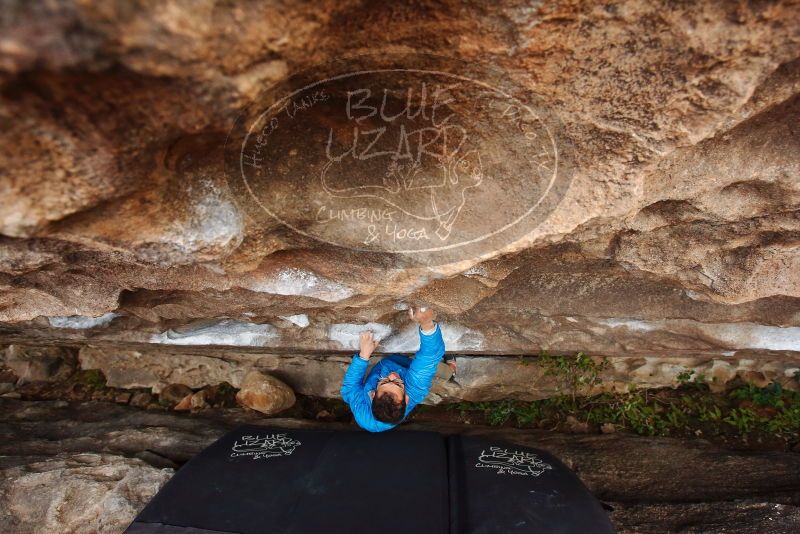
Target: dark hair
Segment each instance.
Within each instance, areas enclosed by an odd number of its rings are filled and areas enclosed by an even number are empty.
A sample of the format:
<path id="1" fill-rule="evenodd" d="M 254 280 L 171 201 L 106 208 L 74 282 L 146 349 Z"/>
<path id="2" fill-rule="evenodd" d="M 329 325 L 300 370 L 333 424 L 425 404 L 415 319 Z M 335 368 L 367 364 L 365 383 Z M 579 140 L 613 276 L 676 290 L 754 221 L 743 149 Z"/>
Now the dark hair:
<path id="1" fill-rule="evenodd" d="M 406 406 L 405 395 L 399 402 L 395 402 L 394 398 L 390 395 L 385 393 L 379 397 L 376 391 L 375 397 L 372 402 L 372 411 L 375 418 L 380 421 L 391 424 L 396 424 L 402 421 L 405 414 Z"/>

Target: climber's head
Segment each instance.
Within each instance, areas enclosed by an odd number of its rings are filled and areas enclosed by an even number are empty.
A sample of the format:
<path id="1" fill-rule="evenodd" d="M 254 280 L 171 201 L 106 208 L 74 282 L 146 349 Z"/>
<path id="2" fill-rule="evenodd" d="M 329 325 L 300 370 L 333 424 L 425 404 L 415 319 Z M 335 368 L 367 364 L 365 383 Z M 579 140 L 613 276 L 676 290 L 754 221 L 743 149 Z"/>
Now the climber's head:
<path id="1" fill-rule="evenodd" d="M 386 377 L 379 379 L 372 402 L 372 411 L 375 418 L 380 421 L 392 424 L 397 424 L 404 418 L 408 397 L 405 393 L 405 386 L 403 381 L 396 372 L 392 372 Z"/>

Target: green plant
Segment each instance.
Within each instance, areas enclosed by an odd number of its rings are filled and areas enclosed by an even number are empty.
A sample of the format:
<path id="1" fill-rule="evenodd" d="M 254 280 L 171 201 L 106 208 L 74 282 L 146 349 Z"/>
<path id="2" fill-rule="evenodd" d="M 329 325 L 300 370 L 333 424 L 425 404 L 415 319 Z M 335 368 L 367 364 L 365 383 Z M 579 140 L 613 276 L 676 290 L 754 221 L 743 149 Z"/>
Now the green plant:
<path id="1" fill-rule="evenodd" d="M 676 404 L 670 404 L 669 408 L 665 416 L 666 421 L 670 430 L 675 431 L 685 428 L 688 422 L 688 417 Z"/>
<path id="2" fill-rule="evenodd" d="M 781 408 L 785 406 L 784 397 L 785 393 L 780 383 L 772 383 L 764 388 L 759 388 L 751 384 L 736 389 L 729 394 L 731 398 L 742 401 L 749 401 L 760 406 L 768 406 L 776 408 Z"/>
<path id="3" fill-rule="evenodd" d="M 729 425 L 741 434 L 758 431 L 775 433 L 791 439 L 800 433 L 800 394 L 783 388 L 780 384 L 771 384 L 763 389 L 750 384 L 736 389 L 725 396 L 711 392 L 704 383 L 705 378 L 689 369 L 679 374 L 679 383 L 691 385 L 678 395 L 666 389 L 662 394 L 637 389 L 632 383 L 624 393 L 605 392 L 591 396 L 578 396 L 577 390 L 584 385 L 597 384 L 603 364 L 579 354 L 575 358 L 542 356 L 542 364 L 549 373 L 559 377 L 563 386 L 570 393 L 531 402 L 505 400 L 499 401 L 455 404 L 451 408 L 463 412 L 481 412 L 489 424 L 500 425 L 513 421 L 518 426 L 525 426 L 536 421 L 564 421 L 570 416 L 598 427 L 609 424 L 643 435 L 665 435 L 670 433 L 691 431 L 699 420 L 707 424 L 701 428 L 719 434 L 721 425 Z"/>
<path id="4" fill-rule="evenodd" d="M 459 411 L 463 417 L 466 413 L 475 412 L 482 413 L 490 425 L 497 426 L 505 424 L 513 416 L 517 426 L 524 426 L 543 417 L 543 408 L 545 401 L 524 402 L 518 401 L 502 400 L 504 401 L 478 402 L 467 402 L 455 403 L 448 406 L 448 409 Z"/>
<path id="5" fill-rule="evenodd" d="M 544 414 L 543 409 L 544 404 L 540 401 L 536 402 L 523 403 L 515 407 L 513 412 L 516 418 L 517 424 L 519 426 L 523 426 L 528 425 L 534 421 L 541 420 Z"/>
<path id="6" fill-rule="evenodd" d="M 725 422 L 732 425 L 741 433 L 749 433 L 755 428 L 759 418 L 753 411 L 744 408 L 732 409 L 727 416 L 722 419 Z"/>
<path id="7" fill-rule="evenodd" d="M 800 431 L 800 406 L 793 406 L 785 409 L 766 421 L 766 427 L 769 432 L 781 434 L 792 434 L 797 435 Z"/>
<path id="8" fill-rule="evenodd" d="M 683 369 L 676 377 L 678 387 L 686 389 L 703 390 L 707 390 L 707 378 L 704 373 L 699 373 L 692 369 Z"/>
<path id="9" fill-rule="evenodd" d="M 544 370 L 546 376 L 553 376 L 560 382 L 559 389 L 565 390 L 572 399 L 573 409 L 576 405 L 576 400 L 578 393 L 585 389 L 590 389 L 602 382 L 601 374 L 608 366 L 608 360 L 603 357 L 599 362 L 581 352 L 577 353 L 574 357 L 570 356 L 552 356 L 543 351 L 539 356 L 539 363 Z"/>
<path id="10" fill-rule="evenodd" d="M 665 434 L 666 425 L 664 420 L 660 416 L 656 405 L 648 403 L 644 396 L 638 393 L 634 393 L 629 395 L 623 400 L 620 410 L 624 422 L 639 434 L 650 435 Z"/>
<path id="11" fill-rule="evenodd" d="M 80 383 L 84 384 L 94 389 L 101 389 L 106 387 L 106 378 L 100 370 L 91 369 L 89 370 L 83 370 L 76 373 L 76 380 Z"/>
<path id="12" fill-rule="evenodd" d="M 513 413 L 513 403 L 510 401 L 500 401 L 487 410 L 486 413 L 489 424 L 493 426 L 498 426 L 506 423 Z"/>
<path id="13" fill-rule="evenodd" d="M 219 395 L 224 396 L 236 393 L 237 389 L 228 382 L 222 382 L 217 385 L 217 391 Z"/>
<path id="14" fill-rule="evenodd" d="M 685 386 L 691 381 L 692 377 L 695 373 L 695 370 L 685 369 L 678 374 L 676 378 L 677 382 L 678 382 L 679 386 Z"/>
<path id="15" fill-rule="evenodd" d="M 722 413 L 720 409 L 717 405 L 705 405 L 701 405 L 698 416 L 701 421 L 710 421 L 714 422 L 722 420 Z"/>
<path id="16" fill-rule="evenodd" d="M 449 404 L 448 409 L 461 411 L 462 415 L 468 412 L 484 411 L 490 407 L 490 403 L 486 402 L 473 402 L 463 401 L 457 403 Z"/>

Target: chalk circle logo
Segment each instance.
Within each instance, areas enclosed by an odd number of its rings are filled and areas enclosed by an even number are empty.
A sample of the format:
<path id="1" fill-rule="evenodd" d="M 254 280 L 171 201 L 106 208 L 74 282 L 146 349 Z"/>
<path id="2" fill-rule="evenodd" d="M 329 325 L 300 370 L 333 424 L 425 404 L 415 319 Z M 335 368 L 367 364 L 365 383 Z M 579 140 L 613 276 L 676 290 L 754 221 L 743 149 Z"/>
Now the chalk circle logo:
<path id="1" fill-rule="evenodd" d="M 476 465 L 477 468 L 484 468 L 495 469 L 498 475 L 507 474 L 525 476 L 539 476 L 546 471 L 552 469 L 552 466 L 539 458 L 537 454 L 521 451 L 510 451 L 506 449 L 498 447 L 490 447 L 488 451 L 484 450 L 480 453 Z"/>
<path id="2" fill-rule="evenodd" d="M 556 116 L 542 107 L 533 92 L 482 65 L 435 56 L 404 54 L 399 55 L 357 56 L 323 65 L 294 76 L 264 91 L 239 117 L 226 142 L 226 171 L 232 188 L 255 222 L 264 217 L 276 220 L 298 234 L 332 246 L 359 251 L 389 253 L 414 263 L 444 264 L 490 255 L 530 233 L 558 206 L 572 178 L 572 149 Z"/>
<path id="3" fill-rule="evenodd" d="M 282 433 L 278 434 L 254 435 L 245 435 L 235 441 L 232 447 L 230 458 L 245 457 L 255 460 L 267 458 L 291 455 L 297 447 L 301 446 L 301 442 L 288 436 L 289 435 Z"/>

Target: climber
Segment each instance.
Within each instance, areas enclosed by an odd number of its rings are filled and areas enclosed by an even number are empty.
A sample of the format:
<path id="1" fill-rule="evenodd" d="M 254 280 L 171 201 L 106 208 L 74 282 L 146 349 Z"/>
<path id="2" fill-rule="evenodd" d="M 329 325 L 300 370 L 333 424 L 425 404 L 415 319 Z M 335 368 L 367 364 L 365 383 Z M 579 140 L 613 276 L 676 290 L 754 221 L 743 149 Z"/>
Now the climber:
<path id="1" fill-rule="evenodd" d="M 433 321 L 433 311 L 427 307 L 419 307 L 416 311 L 410 306 L 409 314 L 413 321 L 419 325 L 420 347 L 413 359 L 402 355 L 394 354 L 380 360 L 364 378 L 370 357 L 379 344 L 370 331 L 360 333 L 360 352 L 354 355 L 344 377 L 341 393 L 342 397 L 349 405 L 359 426 L 371 432 L 379 432 L 391 429 L 402 421 L 427 395 L 443 356 L 453 376 L 456 370 L 455 357 L 445 355 L 445 347 L 439 324 Z"/>

